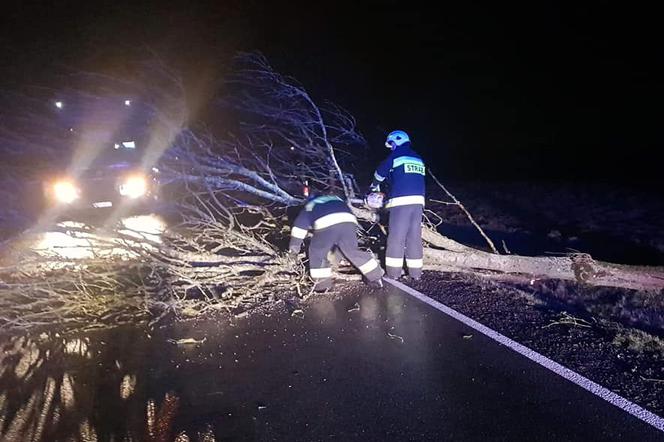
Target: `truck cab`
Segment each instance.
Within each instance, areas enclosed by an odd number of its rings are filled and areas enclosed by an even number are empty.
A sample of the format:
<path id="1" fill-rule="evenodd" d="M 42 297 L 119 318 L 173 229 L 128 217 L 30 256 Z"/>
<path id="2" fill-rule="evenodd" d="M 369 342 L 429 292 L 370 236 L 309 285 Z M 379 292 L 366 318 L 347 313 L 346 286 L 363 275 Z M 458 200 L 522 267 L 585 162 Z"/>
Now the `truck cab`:
<path id="1" fill-rule="evenodd" d="M 151 139 L 151 121 L 149 107 L 140 105 L 136 100 L 122 97 L 106 97 L 105 99 L 73 100 L 56 99 L 53 103 L 55 117 L 61 127 L 69 133 L 69 159 L 51 170 L 44 178 L 42 183 L 45 200 L 48 208 L 56 212 L 58 219 L 78 220 L 92 214 L 104 216 L 113 210 L 133 215 L 152 213 L 156 208 L 159 197 L 159 165 L 151 164 L 149 152 Z"/>

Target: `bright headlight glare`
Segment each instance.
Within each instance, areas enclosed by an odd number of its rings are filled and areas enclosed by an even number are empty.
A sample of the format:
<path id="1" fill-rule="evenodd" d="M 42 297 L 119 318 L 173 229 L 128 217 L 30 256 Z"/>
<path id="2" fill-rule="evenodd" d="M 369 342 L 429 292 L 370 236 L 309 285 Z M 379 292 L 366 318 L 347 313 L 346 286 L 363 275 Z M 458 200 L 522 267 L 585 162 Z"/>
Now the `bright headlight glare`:
<path id="1" fill-rule="evenodd" d="M 55 183 L 53 187 L 53 194 L 56 200 L 62 203 L 68 204 L 73 202 L 79 198 L 80 194 L 79 190 L 75 184 L 72 181 L 64 180 Z"/>
<path id="2" fill-rule="evenodd" d="M 123 183 L 119 187 L 119 191 L 121 195 L 131 198 L 138 198 L 145 195 L 147 193 L 148 187 L 146 177 L 138 175 L 134 175 L 126 178 Z"/>

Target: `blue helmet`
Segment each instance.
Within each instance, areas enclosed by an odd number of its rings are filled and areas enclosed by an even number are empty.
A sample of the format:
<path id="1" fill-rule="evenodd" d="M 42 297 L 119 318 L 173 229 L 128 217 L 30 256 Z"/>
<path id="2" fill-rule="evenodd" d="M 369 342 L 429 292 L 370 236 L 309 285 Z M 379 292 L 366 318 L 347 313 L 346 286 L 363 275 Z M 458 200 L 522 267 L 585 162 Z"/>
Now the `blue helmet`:
<path id="1" fill-rule="evenodd" d="M 400 146 L 405 143 L 410 142 L 410 139 L 407 133 L 401 130 L 395 130 L 388 134 L 385 145 L 388 149 L 394 150 L 398 146 Z"/>

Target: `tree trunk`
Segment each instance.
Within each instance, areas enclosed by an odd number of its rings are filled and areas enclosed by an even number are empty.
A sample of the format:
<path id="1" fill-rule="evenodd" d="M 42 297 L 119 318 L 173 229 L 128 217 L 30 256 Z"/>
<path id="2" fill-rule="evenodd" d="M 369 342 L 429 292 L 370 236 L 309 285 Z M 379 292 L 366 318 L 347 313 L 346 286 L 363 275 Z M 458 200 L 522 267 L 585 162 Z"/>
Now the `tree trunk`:
<path id="1" fill-rule="evenodd" d="M 575 281 L 589 285 L 651 291 L 664 291 L 664 267 L 654 267 L 619 265 L 597 261 L 587 254 L 575 254 L 551 257 L 534 257 L 514 255 L 500 255 L 473 248 L 459 243 L 442 235 L 431 228 L 424 227 L 422 236 L 425 246 L 424 255 L 425 269 L 443 271 L 488 271 L 500 276 L 509 275 L 519 275 L 531 280 L 544 279 L 553 279 Z M 354 207 L 353 210 L 357 217 L 367 221 L 371 220 L 371 212 L 366 209 Z"/>
<path id="2" fill-rule="evenodd" d="M 423 240 L 431 246 L 425 248 L 425 261 L 427 268 L 437 270 L 442 266 L 467 270 L 476 269 L 493 271 L 502 273 L 530 275 L 531 279 L 545 278 L 549 279 L 572 280 L 590 285 L 652 291 L 660 291 L 664 289 L 664 268 L 660 267 L 631 266 L 606 263 L 593 260 L 589 254 L 574 254 L 566 256 L 546 257 L 533 257 L 514 255 L 498 255 L 471 248 L 460 244 L 426 227 L 423 231 Z"/>

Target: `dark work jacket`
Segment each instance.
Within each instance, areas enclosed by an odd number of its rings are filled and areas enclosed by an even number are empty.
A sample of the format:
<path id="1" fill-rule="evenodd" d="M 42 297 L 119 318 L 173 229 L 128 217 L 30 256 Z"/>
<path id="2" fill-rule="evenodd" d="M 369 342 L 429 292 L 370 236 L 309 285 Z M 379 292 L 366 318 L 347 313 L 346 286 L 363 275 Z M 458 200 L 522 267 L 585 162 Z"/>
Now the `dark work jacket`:
<path id="1" fill-rule="evenodd" d="M 395 148 L 385 160 L 379 165 L 374 174 L 374 185 L 384 182 L 386 179 L 390 184 L 390 190 L 387 203 L 386 208 L 415 204 L 424 205 L 425 187 L 425 176 L 426 172 L 425 165 L 421 157 L 411 147 L 409 142 Z"/>
<path id="2" fill-rule="evenodd" d="M 340 198 L 336 196 L 317 196 L 308 200 L 304 207 L 297 216 L 291 229 L 291 234 L 289 250 L 299 252 L 301 245 L 309 230 L 320 231 L 341 223 L 352 223 L 357 224 L 357 220 L 346 203 Z"/>

